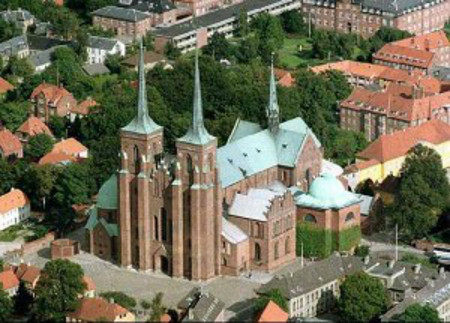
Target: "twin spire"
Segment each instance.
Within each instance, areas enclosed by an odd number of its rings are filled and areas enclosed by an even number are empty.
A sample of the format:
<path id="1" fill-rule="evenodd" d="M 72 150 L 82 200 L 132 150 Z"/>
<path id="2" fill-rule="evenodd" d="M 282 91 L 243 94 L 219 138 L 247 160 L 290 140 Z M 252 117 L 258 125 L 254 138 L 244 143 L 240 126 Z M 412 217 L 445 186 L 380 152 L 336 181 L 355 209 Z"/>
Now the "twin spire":
<path id="1" fill-rule="evenodd" d="M 196 145 L 203 145 L 208 143 L 216 138 L 209 134 L 205 127 L 204 122 L 202 102 L 199 65 L 198 60 L 198 49 L 196 49 L 195 58 L 195 75 L 194 86 L 193 113 L 192 122 L 188 131 L 183 137 L 178 139 L 178 141 Z M 131 122 L 121 130 L 142 134 L 150 134 L 163 128 L 153 121 L 148 114 L 148 109 L 145 74 L 144 51 L 142 39 L 140 43 L 139 72 L 139 88 L 138 97 L 137 114 Z M 277 100 L 276 84 L 275 80 L 273 62 L 272 56 L 270 83 L 269 103 L 266 109 L 269 129 L 272 133 L 276 133 L 279 128 L 279 108 Z"/>

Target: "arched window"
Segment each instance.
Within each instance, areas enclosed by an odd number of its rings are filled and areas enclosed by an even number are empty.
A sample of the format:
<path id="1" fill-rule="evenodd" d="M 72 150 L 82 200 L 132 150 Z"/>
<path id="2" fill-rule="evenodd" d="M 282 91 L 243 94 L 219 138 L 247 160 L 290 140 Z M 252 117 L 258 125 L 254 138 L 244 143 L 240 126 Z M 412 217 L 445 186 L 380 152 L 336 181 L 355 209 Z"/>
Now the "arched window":
<path id="1" fill-rule="evenodd" d="M 192 185 L 193 183 L 193 163 L 192 158 L 188 153 L 187 155 L 187 162 L 186 169 L 189 179 L 189 185 Z"/>
<path id="2" fill-rule="evenodd" d="M 353 220 L 354 218 L 355 217 L 353 212 L 351 212 L 347 214 L 345 220 L 346 222 L 349 221 Z"/>
<path id="3" fill-rule="evenodd" d="M 210 170 L 210 171 L 214 170 L 215 166 L 215 163 L 213 154 L 212 153 L 208 155 L 208 163 Z"/>
<path id="4" fill-rule="evenodd" d="M 159 224 L 158 217 L 156 216 L 154 216 L 154 234 L 155 240 L 159 240 Z"/>
<path id="5" fill-rule="evenodd" d="M 274 258 L 275 260 L 279 258 L 279 244 L 277 241 L 274 245 Z"/>
<path id="6" fill-rule="evenodd" d="M 261 248 L 259 244 L 257 243 L 255 243 L 255 249 L 254 260 L 256 261 L 260 261 L 261 259 Z"/>
<path id="7" fill-rule="evenodd" d="M 133 159 L 134 163 L 135 173 L 139 173 L 140 171 L 140 157 L 139 150 L 137 146 L 138 145 L 135 145 L 133 151 Z"/>
<path id="8" fill-rule="evenodd" d="M 290 237 L 288 236 L 285 241 L 285 254 L 289 254 L 291 250 L 290 245 Z"/>
<path id="9" fill-rule="evenodd" d="M 311 214 L 307 214 L 304 218 L 305 223 L 306 222 L 317 223 L 317 220 L 315 216 Z"/>
<path id="10" fill-rule="evenodd" d="M 224 256 L 222 259 L 222 264 L 223 266 L 227 266 L 227 260 Z"/>

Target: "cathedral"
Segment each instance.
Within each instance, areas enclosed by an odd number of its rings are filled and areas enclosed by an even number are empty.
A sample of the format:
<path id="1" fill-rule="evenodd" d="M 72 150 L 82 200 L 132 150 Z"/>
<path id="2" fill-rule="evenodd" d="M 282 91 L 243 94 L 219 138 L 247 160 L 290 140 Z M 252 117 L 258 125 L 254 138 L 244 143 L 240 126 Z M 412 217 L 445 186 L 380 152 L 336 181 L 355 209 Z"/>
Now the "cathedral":
<path id="1" fill-rule="evenodd" d="M 237 275 L 250 270 L 270 271 L 295 260 L 295 229 L 297 210 L 294 194 L 295 190 L 307 191 L 311 183 L 321 172 L 323 152 L 319 141 L 301 118 L 280 122 L 273 65 L 271 69 L 269 97 L 266 109 L 268 124 L 266 130 L 258 124 L 237 119 L 226 145 L 218 148 L 217 139 L 208 132 L 204 126 L 198 54 L 195 58 L 195 75 L 192 119 L 191 124 L 185 135 L 176 141 L 176 156 L 164 151 L 163 127 L 155 123 L 148 112 L 143 54 L 141 45 L 137 113 L 129 124 L 120 130 L 121 162 L 120 169 L 103 184 L 99 192 L 96 204 L 91 210 L 86 227 L 88 246 L 91 253 L 124 267 L 132 267 L 142 271 L 164 272 L 170 276 L 195 280 L 205 280 L 222 275 Z"/>

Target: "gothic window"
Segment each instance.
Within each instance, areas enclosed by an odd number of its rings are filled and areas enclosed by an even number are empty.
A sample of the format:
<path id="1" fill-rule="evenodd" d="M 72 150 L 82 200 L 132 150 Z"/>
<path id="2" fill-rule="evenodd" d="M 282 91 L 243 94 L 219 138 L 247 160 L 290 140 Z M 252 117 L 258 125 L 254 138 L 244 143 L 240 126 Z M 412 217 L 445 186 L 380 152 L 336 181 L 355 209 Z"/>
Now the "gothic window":
<path id="1" fill-rule="evenodd" d="M 192 185 L 193 183 L 193 170 L 194 172 L 192 158 L 188 153 L 187 155 L 187 168 L 186 168 L 188 176 L 189 176 L 189 185 Z"/>
<path id="2" fill-rule="evenodd" d="M 311 214 L 307 214 L 304 218 L 305 223 L 306 222 L 317 223 L 317 220 L 315 216 Z"/>
<path id="3" fill-rule="evenodd" d="M 348 213 L 345 219 L 346 222 L 350 221 L 354 219 L 354 214 L 355 213 L 352 212 Z"/>
<path id="4" fill-rule="evenodd" d="M 275 260 L 279 258 L 279 244 L 277 241 L 274 245 L 274 258 Z"/>
<path id="5" fill-rule="evenodd" d="M 227 266 L 227 259 L 223 257 L 222 260 L 222 266 Z"/>
<path id="6" fill-rule="evenodd" d="M 155 240 L 159 240 L 159 224 L 158 217 L 156 216 L 154 216 L 154 236 Z"/>
<path id="7" fill-rule="evenodd" d="M 135 173 L 139 173 L 140 171 L 140 159 L 139 150 L 137 146 L 138 145 L 135 145 L 133 151 L 133 158 L 135 169 Z"/>
<path id="8" fill-rule="evenodd" d="M 291 250 L 290 245 L 290 237 L 288 236 L 285 241 L 285 254 L 291 253 L 289 252 L 291 251 L 290 248 Z"/>
<path id="9" fill-rule="evenodd" d="M 162 207 L 161 211 L 161 215 L 162 221 L 161 219 L 162 225 L 162 239 L 163 241 L 167 241 L 167 213 L 164 207 L 163 209 Z"/>
<path id="10" fill-rule="evenodd" d="M 208 162 L 210 171 L 213 171 L 215 167 L 214 158 L 212 153 L 210 154 L 209 154 L 208 158 Z"/>
<path id="11" fill-rule="evenodd" d="M 257 243 L 255 243 L 255 249 L 254 260 L 256 261 L 260 261 L 261 259 L 261 248 L 259 244 Z"/>

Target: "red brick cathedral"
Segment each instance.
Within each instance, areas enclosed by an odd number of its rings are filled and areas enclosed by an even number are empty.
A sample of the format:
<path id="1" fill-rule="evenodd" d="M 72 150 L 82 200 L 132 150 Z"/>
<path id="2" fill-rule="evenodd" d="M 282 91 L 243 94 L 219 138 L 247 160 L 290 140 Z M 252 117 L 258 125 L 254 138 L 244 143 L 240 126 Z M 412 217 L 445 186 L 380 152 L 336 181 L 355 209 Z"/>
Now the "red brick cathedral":
<path id="1" fill-rule="evenodd" d="M 121 168 L 100 189 L 96 206 L 92 211 L 86 227 L 90 251 L 100 257 L 127 267 L 133 267 L 143 271 L 162 271 L 172 276 L 198 280 L 205 280 L 220 275 L 236 275 L 249 270 L 272 270 L 295 259 L 295 233 L 296 207 L 292 187 L 296 187 L 306 191 L 310 183 L 321 171 L 322 151 L 320 143 L 301 118 L 296 118 L 280 124 L 273 66 L 271 71 L 269 103 L 266 108 L 268 123 L 267 130 L 255 123 L 238 120 L 225 146 L 218 148 L 216 138 L 209 134 L 204 125 L 198 61 L 198 55 L 195 59 L 195 81 L 192 123 L 185 136 L 176 141 L 176 156 L 164 152 L 163 128 L 154 122 L 148 114 L 143 56 L 142 47 L 139 70 L 139 94 L 136 117 L 120 131 L 121 151 Z"/>

